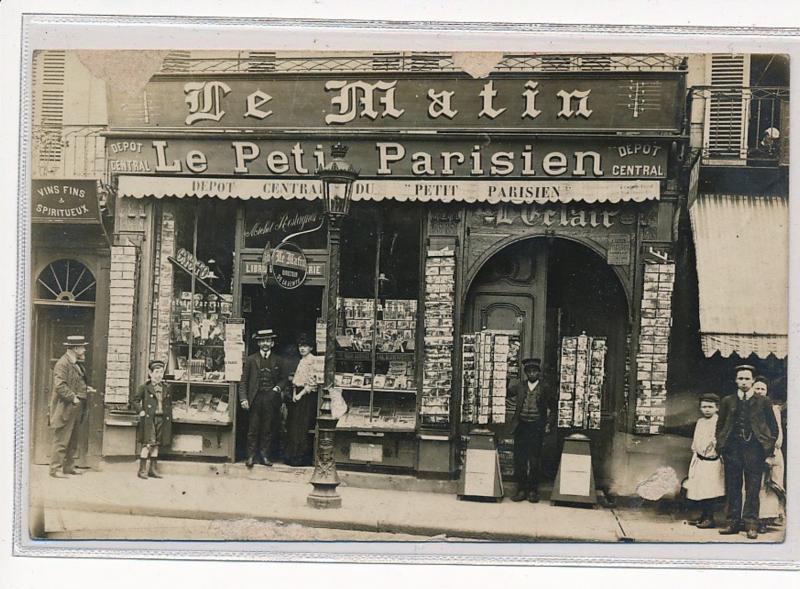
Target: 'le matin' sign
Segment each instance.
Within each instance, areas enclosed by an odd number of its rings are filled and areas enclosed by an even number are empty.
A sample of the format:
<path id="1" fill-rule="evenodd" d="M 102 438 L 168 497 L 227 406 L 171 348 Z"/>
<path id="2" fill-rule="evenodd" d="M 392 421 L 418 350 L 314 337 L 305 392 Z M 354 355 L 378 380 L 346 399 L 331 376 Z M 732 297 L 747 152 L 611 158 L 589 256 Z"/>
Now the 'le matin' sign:
<path id="1" fill-rule="evenodd" d="M 97 194 L 97 182 L 93 180 L 55 179 L 46 180 L 32 180 L 31 202 L 32 206 L 32 223 L 99 223 L 99 208 Z"/>

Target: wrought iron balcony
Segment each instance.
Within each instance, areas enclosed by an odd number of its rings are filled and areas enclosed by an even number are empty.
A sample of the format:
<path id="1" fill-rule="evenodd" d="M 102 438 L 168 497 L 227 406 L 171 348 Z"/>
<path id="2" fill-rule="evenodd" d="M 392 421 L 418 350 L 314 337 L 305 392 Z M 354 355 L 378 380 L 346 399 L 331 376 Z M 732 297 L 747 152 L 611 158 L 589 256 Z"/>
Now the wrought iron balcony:
<path id="1" fill-rule="evenodd" d="M 165 58 L 161 70 L 162 74 L 185 74 L 189 75 L 259 73 L 314 73 L 393 72 L 453 72 L 462 71 L 451 53 L 415 52 L 375 52 L 368 54 L 349 55 L 337 53 L 305 56 L 254 51 L 224 52 L 215 56 L 213 52 L 199 53 L 187 51 L 173 51 Z M 495 72 L 582 72 L 586 71 L 597 72 L 681 71 L 686 69 L 684 57 L 662 54 L 509 54 L 504 55 L 494 68 Z"/>
<path id="2" fill-rule="evenodd" d="M 100 135 L 107 128 L 101 125 L 64 126 L 55 125 L 39 125 L 32 128 L 32 173 L 35 178 L 85 178 L 100 179 L 105 176 L 105 138 Z"/>
<path id="3" fill-rule="evenodd" d="M 789 87 L 693 87 L 690 92 L 694 110 L 701 108 L 703 113 L 703 123 L 702 156 L 706 163 L 730 165 L 767 165 L 788 164 L 789 116 Z"/>

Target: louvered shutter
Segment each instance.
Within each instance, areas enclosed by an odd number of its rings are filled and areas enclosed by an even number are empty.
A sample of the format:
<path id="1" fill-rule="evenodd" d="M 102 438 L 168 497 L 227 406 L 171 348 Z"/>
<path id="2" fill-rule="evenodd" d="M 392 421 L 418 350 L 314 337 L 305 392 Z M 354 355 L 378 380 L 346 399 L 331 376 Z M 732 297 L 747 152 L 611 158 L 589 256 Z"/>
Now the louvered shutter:
<path id="1" fill-rule="evenodd" d="M 33 68 L 33 77 L 34 97 L 33 101 L 34 147 L 38 162 L 40 168 L 51 170 L 60 166 L 63 154 L 62 131 L 64 108 L 64 88 L 66 55 L 64 51 L 43 51 L 34 53 Z"/>
<path id="2" fill-rule="evenodd" d="M 704 152 L 709 159 L 736 160 L 742 164 L 746 163 L 747 151 L 747 126 L 748 120 L 747 103 L 750 69 L 749 56 L 713 54 L 709 56 L 708 83 L 712 88 L 706 104 Z"/>

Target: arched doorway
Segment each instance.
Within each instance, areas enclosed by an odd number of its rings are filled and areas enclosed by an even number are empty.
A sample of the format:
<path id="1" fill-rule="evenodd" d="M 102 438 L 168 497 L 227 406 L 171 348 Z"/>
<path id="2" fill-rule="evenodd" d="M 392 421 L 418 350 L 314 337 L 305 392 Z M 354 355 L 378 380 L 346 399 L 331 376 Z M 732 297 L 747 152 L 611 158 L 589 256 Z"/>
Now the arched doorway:
<path id="1" fill-rule="evenodd" d="M 38 464 L 48 463 L 51 443 L 51 433 L 49 427 L 49 407 L 52 391 L 52 372 L 55 364 L 65 351 L 63 343 L 68 335 L 83 335 L 91 340 L 93 332 L 97 285 L 94 273 L 81 261 L 69 258 L 61 258 L 47 263 L 37 274 L 33 288 L 34 316 L 33 320 L 34 346 L 32 360 L 32 401 L 33 461 Z M 88 443 L 88 428 L 83 424 L 79 441 L 77 463 L 81 464 L 85 459 Z M 92 382 L 92 345 L 89 346 L 86 357 L 87 381 Z"/>
<path id="2" fill-rule="evenodd" d="M 600 430 L 585 431 L 591 438 L 597 481 L 604 480 L 606 460 L 617 424 L 621 423 L 626 387 L 626 359 L 628 355 L 629 313 L 627 292 L 615 272 L 598 253 L 585 244 L 565 238 L 539 237 L 520 240 L 506 246 L 487 259 L 477 271 L 469 287 L 465 301 L 464 334 L 487 329 L 518 330 L 520 334 L 520 358 L 537 357 L 543 360 L 543 380 L 557 396 L 559 380 L 558 367 L 560 347 L 563 337 L 582 335 L 607 338 L 606 375 L 602 397 Z M 561 445 L 567 430 L 559 430 L 558 435 L 548 436 L 544 451 L 544 468 L 546 476 L 552 478 L 557 468 Z M 509 434 L 502 428 L 497 428 L 498 437 L 509 439 Z"/>

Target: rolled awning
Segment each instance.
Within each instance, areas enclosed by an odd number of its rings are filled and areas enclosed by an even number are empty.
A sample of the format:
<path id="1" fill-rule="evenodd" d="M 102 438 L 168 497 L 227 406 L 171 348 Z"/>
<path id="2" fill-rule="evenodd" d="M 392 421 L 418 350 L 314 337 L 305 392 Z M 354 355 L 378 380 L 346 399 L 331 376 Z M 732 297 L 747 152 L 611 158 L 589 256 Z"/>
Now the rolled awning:
<path id="1" fill-rule="evenodd" d="M 536 204 L 581 202 L 594 203 L 640 202 L 660 199 L 660 184 L 658 180 L 630 180 L 626 181 L 606 180 L 457 180 L 377 180 L 366 179 L 355 182 L 353 200 L 380 201 L 384 199 L 418 202 L 440 202 Z M 192 197 L 199 198 L 206 197 L 246 199 L 300 199 L 313 200 L 321 197 L 321 182 L 317 179 L 272 179 L 209 177 L 168 177 L 125 175 L 119 177 L 118 196 L 138 198 L 151 197 Z"/>
<path id="2" fill-rule="evenodd" d="M 779 358 L 787 357 L 788 311 L 788 203 L 785 197 L 773 197 L 708 194 L 699 196 L 690 209 L 690 215 L 695 245 L 698 277 L 701 342 L 704 354 L 709 357 L 718 352 L 725 358 L 734 353 L 743 358 L 753 353 L 762 359 L 772 354 Z"/>

